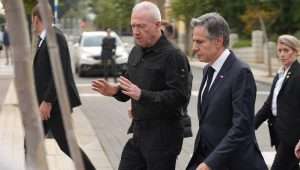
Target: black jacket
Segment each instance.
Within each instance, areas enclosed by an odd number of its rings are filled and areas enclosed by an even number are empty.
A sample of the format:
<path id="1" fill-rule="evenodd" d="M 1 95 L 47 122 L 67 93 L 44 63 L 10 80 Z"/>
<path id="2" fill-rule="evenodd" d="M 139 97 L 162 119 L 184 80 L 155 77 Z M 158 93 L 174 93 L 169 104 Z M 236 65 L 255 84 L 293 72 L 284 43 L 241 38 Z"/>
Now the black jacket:
<path id="1" fill-rule="evenodd" d="M 106 59 L 111 59 L 115 52 L 116 48 L 116 39 L 113 37 L 104 37 L 102 43 L 102 47 L 101 58 L 105 60 Z"/>
<path id="2" fill-rule="evenodd" d="M 283 141 L 293 147 L 295 146 L 297 142 L 300 138 L 300 65 L 298 61 L 295 61 L 291 66 L 285 78 L 280 91 L 278 95 L 277 102 L 277 115 L 275 118 L 272 114 L 271 108 L 272 104 L 273 93 L 275 85 L 278 79 L 278 76 L 275 77 L 272 85 L 271 92 L 266 101 L 262 107 L 256 115 L 255 124 L 257 129 L 265 120 L 269 120 L 272 125 L 274 129 L 270 129 L 270 131 L 274 130 L 276 136 L 270 134 L 271 138 L 272 145 L 276 144 L 280 141 Z M 274 121 L 277 122 L 273 125 Z"/>
<path id="3" fill-rule="evenodd" d="M 36 91 L 38 99 L 38 103 L 39 105 L 42 101 L 51 102 L 55 107 L 58 103 L 57 96 L 54 82 L 54 78 L 52 72 L 50 60 L 47 46 L 46 39 L 45 39 L 37 50 L 34 59 L 33 67 L 35 82 Z M 67 42 L 62 32 L 55 28 L 55 31 L 57 39 L 62 66 L 66 84 L 66 89 L 67 87 L 70 103 L 72 108 L 81 104 L 78 92 L 74 81 L 72 72 L 71 67 L 70 56 L 68 48 Z"/>
<path id="4" fill-rule="evenodd" d="M 187 63 L 184 55 L 169 42 L 163 34 L 156 44 L 152 48 L 143 49 L 136 45 L 131 51 L 128 62 L 128 70 L 126 77 L 135 84 L 142 90 L 141 96 L 139 101 L 132 100 L 132 111 L 134 114 L 134 120 L 151 120 L 174 119 L 179 119 L 180 117 L 182 106 L 187 102 L 188 94 L 187 84 L 188 72 Z M 115 96 L 117 100 L 124 101 L 129 100 L 129 97 L 123 94 L 119 91 Z"/>

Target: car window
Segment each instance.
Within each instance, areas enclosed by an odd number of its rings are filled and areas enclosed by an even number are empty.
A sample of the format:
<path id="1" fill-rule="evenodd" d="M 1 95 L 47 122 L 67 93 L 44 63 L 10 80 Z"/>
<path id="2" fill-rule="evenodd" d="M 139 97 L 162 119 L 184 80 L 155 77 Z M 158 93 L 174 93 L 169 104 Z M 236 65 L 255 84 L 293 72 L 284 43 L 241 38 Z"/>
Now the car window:
<path id="1" fill-rule="evenodd" d="M 100 46 L 102 45 L 102 41 L 103 37 L 101 36 L 87 36 L 83 38 L 83 46 L 86 47 L 91 47 Z"/>
<path id="2" fill-rule="evenodd" d="M 82 46 L 85 47 L 95 47 L 100 46 L 102 45 L 102 41 L 105 36 L 106 35 L 85 35 L 81 37 L 82 39 Z M 117 46 L 118 46 L 122 45 L 122 41 L 121 40 L 116 34 L 112 34 L 113 37 L 117 39 L 116 40 Z"/>

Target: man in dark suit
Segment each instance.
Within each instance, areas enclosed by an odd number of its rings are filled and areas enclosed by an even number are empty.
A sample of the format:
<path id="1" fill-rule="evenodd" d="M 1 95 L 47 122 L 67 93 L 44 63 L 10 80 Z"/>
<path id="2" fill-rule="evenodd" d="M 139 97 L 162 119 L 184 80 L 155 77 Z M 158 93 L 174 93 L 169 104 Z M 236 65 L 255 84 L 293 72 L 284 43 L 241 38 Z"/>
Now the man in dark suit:
<path id="1" fill-rule="evenodd" d="M 207 62 L 208 64 L 203 71 L 204 76 L 199 90 L 198 103 L 199 130 L 196 138 L 193 155 L 187 167 L 187 170 L 268 170 L 257 144 L 254 131 L 254 106 L 256 95 L 256 85 L 250 68 L 236 57 L 233 52 L 228 50 L 230 28 L 224 18 L 217 13 L 209 13 L 192 20 L 193 32 L 193 50 L 201 62 Z"/>
<path id="2" fill-rule="evenodd" d="M 109 27 L 106 31 L 107 31 L 107 36 L 103 38 L 102 44 L 102 48 L 101 57 L 103 64 L 103 68 L 104 76 L 105 80 L 107 80 L 109 75 L 109 68 L 111 68 L 111 72 L 113 77 L 114 77 L 115 82 L 117 81 L 116 78 L 116 72 L 114 56 L 116 48 L 116 40 L 115 38 L 111 36 L 111 31 Z"/>
<path id="3" fill-rule="evenodd" d="M 38 37 L 37 50 L 34 59 L 33 67 L 35 82 L 36 91 L 38 100 L 40 114 L 43 121 L 43 128 L 46 135 L 50 129 L 61 150 L 70 157 L 70 151 L 67 142 L 65 134 L 65 130 L 63 126 L 63 122 L 57 97 L 52 70 L 50 62 L 49 53 L 46 41 L 47 35 L 39 10 L 39 5 L 37 5 L 33 8 L 32 15 L 32 22 L 34 31 Z M 71 69 L 70 60 L 70 56 L 67 43 L 65 38 L 62 32 L 55 28 L 56 36 L 59 49 L 64 76 L 67 88 L 71 107 L 75 107 L 81 104 L 78 92 L 75 85 Z M 82 150 L 81 151 L 85 167 L 86 170 L 94 170 L 94 167 L 88 158 Z M 49 6 L 49 15 L 52 15 L 50 11 L 51 11 Z"/>
<path id="4" fill-rule="evenodd" d="M 294 154 L 294 148 L 300 138 L 300 65 L 297 59 L 300 53 L 300 42 L 296 37 L 289 35 L 283 35 L 278 38 L 277 47 L 277 53 L 282 65 L 275 77 L 272 85 L 270 94 L 263 106 L 256 115 L 255 123 L 256 129 L 266 120 L 268 120 L 271 140 L 271 145 L 275 145 L 276 150 L 276 154 L 271 170 L 299 170 L 299 161 Z"/>

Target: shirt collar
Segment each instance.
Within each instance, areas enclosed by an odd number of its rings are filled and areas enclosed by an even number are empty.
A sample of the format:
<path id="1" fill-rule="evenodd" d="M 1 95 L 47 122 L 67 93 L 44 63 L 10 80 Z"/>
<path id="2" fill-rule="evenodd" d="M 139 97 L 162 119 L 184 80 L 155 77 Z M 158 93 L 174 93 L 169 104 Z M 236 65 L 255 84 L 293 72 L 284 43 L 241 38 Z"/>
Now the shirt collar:
<path id="1" fill-rule="evenodd" d="M 281 66 L 277 72 L 279 75 L 286 75 L 289 70 L 291 66 L 290 66 L 286 69 L 284 69 L 284 66 Z"/>
<path id="2" fill-rule="evenodd" d="M 166 43 L 166 41 L 168 41 L 164 34 L 162 33 L 161 37 L 160 37 L 156 43 L 151 47 L 145 48 L 143 48 L 143 51 L 146 52 L 152 51 L 157 52 L 162 48 L 163 48 Z"/>
<path id="3" fill-rule="evenodd" d="M 44 29 L 39 36 L 42 40 L 44 40 L 46 36 L 47 32 L 46 29 Z"/>
<path id="4" fill-rule="evenodd" d="M 222 53 L 217 59 L 211 66 L 213 67 L 216 73 L 218 73 L 222 67 L 226 60 L 230 54 L 230 51 L 227 49 L 225 49 Z"/>

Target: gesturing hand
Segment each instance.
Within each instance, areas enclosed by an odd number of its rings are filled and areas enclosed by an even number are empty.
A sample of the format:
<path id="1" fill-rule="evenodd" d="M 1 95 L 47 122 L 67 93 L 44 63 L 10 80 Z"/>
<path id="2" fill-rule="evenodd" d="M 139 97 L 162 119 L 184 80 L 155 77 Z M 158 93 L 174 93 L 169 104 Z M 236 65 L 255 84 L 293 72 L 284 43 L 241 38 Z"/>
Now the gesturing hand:
<path id="1" fill-rule="evenodd" d="M 126 78 L 122 76 L 121 76 L 119 80 L 121 89 L 122 89 L 122 93 L 123 93 L 128 96 L 135 100 L 139 100 L 141 95 L 141 89 Z"/>
<path id="2" fill-rule="evenodd" d="M 100 93 L 105 96 L 111 96 L 115 95 L 118 91 L 119 90 L 119 86 L 116 84 L 111 84 L 104 80 L 100 79 L 92 81 L 92 90 L 96 91 Z"/>

